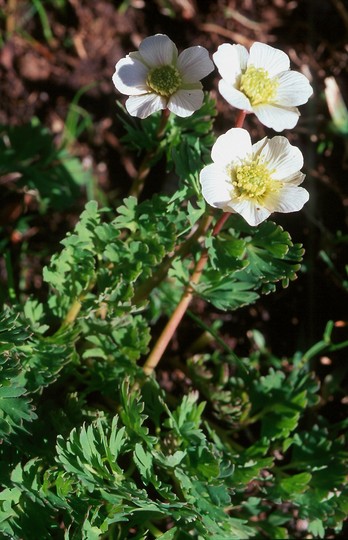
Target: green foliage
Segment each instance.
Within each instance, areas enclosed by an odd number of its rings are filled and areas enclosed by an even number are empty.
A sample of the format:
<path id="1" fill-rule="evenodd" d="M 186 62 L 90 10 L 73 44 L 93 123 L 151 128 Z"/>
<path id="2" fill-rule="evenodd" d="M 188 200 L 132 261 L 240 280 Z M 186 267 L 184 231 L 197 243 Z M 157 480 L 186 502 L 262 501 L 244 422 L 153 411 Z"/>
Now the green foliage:
<path id="1" fill-rule="evenodd" d="M 177 189 L 170 195 L 158 193 L 140 202 L 134 197 L 125 198 L 115 209 L 99 208 L 96 201 L 87 202 L 73 231 L 61 241 L 62 249 L 53 255 L 42 273 L 46 286 L 38 296 L 17 295 L 14 276 L 8 276 L 13 306 L 5 306 L 0 319 L 0 535 L 15 540 L 96 540 L 151 539 L 176 540 L 224 540 L 260 538 L 323 538 L 340 530 L 347 515 L 348 499 L 345 484 L 348 457 L 346 420 L 329 421 L 325 409 L 330 391 L 342 398 L 345 367 L 322 387 L 314 363 L 322 353 L 335 355 L 347 347 L 347 341 L 334 339 L 334 323 L 329 321 L 321 340 L 291 357 L 277 357 L 270 352 L 260 331 L 249 332 L 251 343 L 244 342 L 245 355 L 240 359 L 220 331 L 224 321 L 219 310 L 235 310 L 256 302 L 262 295 L 277 291 L 277 284 L 286 288 L 299 271 L 303 250 L 282 227 L 270 220 L 252 228 L 239 216 L 232 214 L 219 234 L 210 233 L 210 215 L 199 189 L 199 173 L 209 154 L 214 138 L 212 129 L 216 103 L 206 94 L 202 108 L 187 119 L 178 117 L 153 114 L 142 122 L 126 117 L 123 142 L 151 167 L 161 159 L 177 178 Z M 80 163 L 65 150 L 55 148 L 51 134 L 34 120 L 30 125 L 0 128 L 0 174 L 19 173 L 19 188 L 36 190 L 45 209 L 65 210 L 80 194 L 80 189 L 88 180 Z M 185 348 L 177 332 L 178 351 L 163 358 L 159 378 L 145 376 L 142 366 L 166 316 L 170 316 L 190 283 L 193 270 L 203 255 L 208 259 L 200 281 L 191 286 L 209 318 L 197 316 L 193 305 L 190 322 L 204 331 L 202 343 Z M 90 119 L 78 106 L 79 92 L 66 122 L 65 141 L 69 144 Z M 50 30 L 41 2 L 34 2 L 48 37 Z M 62 2 L 49 2 L 57 10 Z"/>
<path id="2" fill-rule="evenodd" d="M 346 421 L 329 426 L 320 415 L 319 425 L 304 427 L 309 422 L 308 414 L 318 406 L 319 384 L 295 356 L 293 360 L 288 362 L 288 370 L 280 369 L 279 359 L 258 350 L 248 359 L 243 359 L 245 369 L 236 372 L 231 376 L 220 376 L 233 368 L 235 361 L 229 354 L 225 358 L 225 365 L 221 364 L 222 356 L 216 353 L 213 358 L 207 357 L 190 361 L 190 375 L 202 394 L 211 399 L 214 415 L 228 427 L 212 433 L 217 447 L 226 449 L 226 443 L 231 445 L 228 454 L 234 465 L 233 484 L 235 492 L 234 502 L 242 497 L 242 505 L 248 515 L 255 516 L 265 512 L 265 517 L 258 521 L 258 526 L 272 538 L 292 538 L 289 512 L 285 513 L 281 506 L 286 502 L 298 515 L 299 519 L 308 520 L 308 530 L 316 537 L 323 538 L 325 525 L 340 529 L 340 524 L 346 517 L 347 494 L 344 488 L 348 454 L 347 449 Z M 249 430 L 252 425 L 258 426 L 259 438 L 246 448 L 240 447 L 234 440 L 235 432 Z M 245 498 L 245 485 L 248 481 L 254 484 L 249 496 Z M 261 363 L 263 371 L 268 366 L 266 374 L 260 373 Z"/>
<path id="3" fill-rule="evenodd" d="M 283 287 L 287 286 L 290 280 L 294 280 L 299 269 L 303 253 L 302 245 L 292 243 L 290 235 L 272 221 L 263 222 L 259 227 L 248 226 L 243 219 L 237 216 L 230 216 L 228 224 L 233 226 L 217 237 L 209 237 L 205 240 L 210 258 L 210 267 L 205 271 L 204 280 L 196 289 L 199 294 L 218 308 L 224 310 L 228 309 L 233 310 L 256 301 L 261 294 L 275 291 L 275 283 L 281 280 Z"/>
<path id="4" fill-rule="evenodd" d="M 263 346 L 241 360 L 229 348 L 189 359 L 188 366 L 193 391 L 178 398 L 163 391 L 153 379 L 145 379 L 138 362 L 148 351 L 152 322 L 179 299 L 190 278 L 192 257 L 197 261 L 204 246 L 199 235 L 191 236 L 191 227 L 200 222 L 204 206 L 190 204 L 184 212 L 184 188 L 175 198 L 158 195 L 139 204 L 134 197 L 126 198 L 110 220 L 108 209 L 99 209 L 94 201 L 88 203 L 73 232 L 62 241 L 62 251 L 53 256 L 43 275 L 50 288 L 46 304 L 31 297 L 21 306 L 6 310 L 1 320 L 0 344 L 2 352 L 0 397 L 2 452 L 0 511 L 0 530 L 4 536 L 20 540 L 24 531 L 27 538 L 98 539 L 108 535 L 112 538 L 193 538 L 207 540 L 213 535 L 220 540 L 257 538 L 260 532 L 268 537 L 289 538 L 295 531 L 296 518 L 306 520 L 310 533 L 322 538 L 327 527 L 339 530 L 347 511 L 347 496 L 343 487 L 347 462 L 345 422 L 330 427 L 319 413 L 315 427 L 305 428 L 319 402 L 320 385 L 305 363 L 321 351 L 336 351 L 347 345 L 332 343 L 332 324 L 326 329 L 323 341 L 284 363 L 267 352 L 260 336 L 254 338 Z M 278 281 L 286 285 L 297 273 L 302 250 L 281 227 L 270 221 L 254 229 L 233 215 L 219 236 L 206 236 L 208 264 L 196 292 L 219 308 L 232 310 L 255 301 L 261 293 L 273 291 Z"/>
<path id="5" fill-rule="evenodd" d="M 151 157 L 149 165 L 153 166 L 165 154 L 168 169 L 174 169 L 180 181 L 186 185 L 185 196 L 199 193 L 198 180 L 199 173 L 202 168 L 202 162 L 207 161 L 214 138 L 212 130 L 214 117 L 216 116 L 216 102 L 206 93 L 202 107 L 196 111 L 188 118 L 180 118 L 172 113 L 165 128 L 164 136 L 159 140 L 157 134 L 161 124 L 161 113 L 156 113 L 140 122 L 128 116 L 121 115 L 120 118 L 126 131 L 122 141 L 128 148 L 139 153 L 146 150 Z"/>
<path id="6" fill-rule="evenodd" d="M 215 139 L 212 131 L 214 118 L 216 115 L 216 102 L 206 93 L 204 102 L 201 108 L 188 118 L 183 118 L 173 115 L 171 116 L 165 139 L 167 159 L 169 166 L 173 166 L 176 173 L 183 183 L 186 184 L 189 193 L 200 194 L 198 178 L 202 168 L 202 164 L 210 159 L 210 150 Z"/>
<path id="7" fill-rule="evenodd" d="M 4 312 L 0 318 L 0 350 L 1 354 L 0 363 L 0 438 L 7 439 L 14 433 L 19 432 L 25 429 L 25 422 L 30 421 L 37 418 L 25 388 L 22 384 L 21 377 L 20 357 L 17 351 L 28 338 L 29 334 L 19 324 L 16 317 L 10 313 Z"/>
<path id="8" fill-rule="evenodd" d="M 284 287 L 288 286 L 289 281 L 296 279 L 296 273 L 300 268 L 300 263 L 303 254 L 303 250 L 300 244 L 293 244 L 290 235 L 279 226 L 271 221 L 262 222 L 256 229 L 247 225 L 242 221 L 240 217 L 236 217 L 238 236 L 242 234 L 246 240 L 246 257 L 250 264 L 237 276 L 256 284 L 262 284 L 261 292 L 266 293 L 275 290 L 273 284 L 278 281 L 282 281 Z"/>
<path id="9" fill-rule="evenodd" d="M 40 19 L 44 36 L 47 41 L 50 42 L 53 38 L 53 34 L 50 25 L 48 16 L 45 9 L 44 4 L 41 0 L 32 0 L 33 5 Z"/>
<path id="10" fill-rule="evenodd" d="M 95 83 L 91 83 L 81 88 L 74 97 L 69 107 L 69 110 L 65 121 L 64 130 L 62 138 L 62 146 L 68 147 L 74 143 L 83 132 L 93 126 L 92 118 L 88 111 L 79 105 L 79 102 L 82 95 L 95 86 Z"/>
<path id="11" fill-rule="evenodd" d="M 100 538 L 107 533 L 116 538 L 128 538 L 135 529 L 139 538 L 151 538 L 154 531 L 162 531 L 170 538 L 209 538 L 212 534 L 221 539 L 258 538 L 258 529 L 273 538 L 289 538 L 295 516 L 308 521 L 311 533 L 322 538 L 325 524 L 334 527 L 344 519 L 347 506 L 347 494 L 343 488 L 348 456 L 345 436 L 337 437 L 346 422 L 303 429 L 309 404 L 315 405 L 318 387 L 304 368 L 289 359 L 292 369 L 287 373 L 274 367 L 279 361 L 273 357 L 262 357 L 257 353 L 250 360 L 244 359 L 248 369 L 239 370 L 229 355 L 216 354 L 216 360 L 233 368 L 234 374 L 221 381 L 212 365 L 203 372 L 196 363 L 190 364 L 191 375 L 200 392 L 206 395 L 206 402 L 200 401 L 198 392 L 191 392 L 171 408 L 165 401 L 165 394 L 154 380 L 147 380 L 141 390 L 128 381 L 124 381 L 119 395 L 118 414 L 100 411 L 97 418 L 74 427 L 66 434 L 58 434 L 55 452 L 51 458 L 32 458 L 23 463 L 17 462 L 3 477 L 3 490 L 0 497 L 0 529 L 4 535 L 19 538 L 24 530 L 28 539 L 41 538 Z M 224 393 L 229 393 L 232 401 L 250 404 L 241 408 L 241 414 L 227 430 L 217 431 L 208 411 L 214 403 L 215 411 L 223 401 Z M 237 443 L 238 433 L 245 430 L 245 437 L 253 424 L 272 426 L 272 433 L 265 432 L 257 441 L 250 439 L 244 447 Z M 274 410 L 280 417 L 285 413 L 286 425 L 274 420 Z M 260 373 L 260 361 L 269 365 L 266 375 Z M 281 384 L 291 398 L 281 397 L 278 391 Z M 31 519 L 33 515 L 40 515 L 40 522 Z M 252 516 L 261 516 L 256 522 Z M 1 453 L 6 454 L 6 444 Z"/>
<path id="12" fill-rule="evenodd" d="M 17 187 L 25 187 L 36 191 L 38 195 L 42 208 L 50 208 L 62 210 L 74 204 L 81 192 L 81 187 L 86 185 L 90 180 L 90 173 L 84 170 L 79 160 L 68 153 L 64 147 L 57 149 L 52 136 L 48 129 L 42 126 L 37 119 L 33 119 L 30 123 L 17 126 L 10 126 L 0 125 L 0 176 L 15 173 L 19 176 L 15 183 Z"/>

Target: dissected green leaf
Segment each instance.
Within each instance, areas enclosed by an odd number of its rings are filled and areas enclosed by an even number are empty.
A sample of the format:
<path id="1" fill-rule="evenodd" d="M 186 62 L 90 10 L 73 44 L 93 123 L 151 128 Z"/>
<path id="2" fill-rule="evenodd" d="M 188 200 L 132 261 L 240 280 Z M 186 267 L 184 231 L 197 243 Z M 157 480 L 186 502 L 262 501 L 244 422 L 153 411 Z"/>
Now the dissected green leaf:
<path id="1" fill-rule="evenodd" d="M 0 175 L 15 173 L 20 175 L 16 182 L 17 186 L 37 190 L 44 207 L 48 207 L 61 210 L 71 206 L 79 196 L 81 191 L 81 186 L 85 186 L 90 181 L 91 173 L 85 170 L 79 160 L 70 155 L 64 148 L 57 148 L 54 143 L 54 138 L 47 128 L 41 125 L 37 119 L 33 119 L 30 123 L 10 126 L 0 125 Z"/>
<path id="2" fill-rule="evenodd" d="M 30 399 L 21 379 L 22 372 L 22 368 L 19 361 L 21 356 L 17 353 L 17 348 L 29 337 L 28 333 L 22 328 L 16 316 L 8 312 L 4 312 L 0 317 L 0 342 L 2 355 L 0 357 L 0 437 L 5 439 L 9 438 L 12 434 L 26 430 L 26 423 L 35 420 L 37 417 Z"/>
<path id="3" fill-rule="evenodd" d="M 212 276 L 208 284 L 200 284 L 196 289 L 199 294 L 219 309 L 224 310 L 228 309 L 233 310 L 252 303 L 256 301 L 259 297 L 258 293 L 253 292 L 253 284 L 235 281 L 226 277 L 222 279 L 217 276 L 216 285 Z"/>

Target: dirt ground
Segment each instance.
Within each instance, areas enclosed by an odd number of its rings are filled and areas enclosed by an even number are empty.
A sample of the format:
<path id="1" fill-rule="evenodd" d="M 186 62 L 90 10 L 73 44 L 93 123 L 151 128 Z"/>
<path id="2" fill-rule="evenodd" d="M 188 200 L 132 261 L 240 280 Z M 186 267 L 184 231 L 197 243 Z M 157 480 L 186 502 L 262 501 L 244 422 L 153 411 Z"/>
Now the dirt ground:
<path id="1" fill-rule="evenodd" d="M 337 337 L 341 340 L 347 332 L 347 291 L 345 268 L 347 261 L 348 137 L 334 131 L 325 95 L 325 79 L 333 76 L 343 93 L 347 88 L 348 2 L 343 0 L 229 0 L 203 2 L 191 0 L 133 0 L 118 2 L 103 0 L 54 0 L 42 2 L 46 18 L 40 17 L 32 1 L 0 0 L 2 46 L 0 52 L 0 124 L 21 124 L 35 116 L 54 133 L 59 144 L 71 101 L 81 92 L 79 104 L 90 115 L 92 122 L 73 145 L 72 150 L 95 174 L 99 190 L 106 195 L 109 205 L 115 204 L 127 194 L 132 174 L 138 162 L 121 148 L 122 126 L 117 116 L 116 100 L 125 100 L 114 89 L 111 79 L 116 62 L 131 50 L 135 50 L 144 37 L 157 33 L 167 33 L 180 49 L 201 44 L 212 54 L 222 42 L 240 43 L 248 47 L 257 40 L 282 49 L 289 54 L 293 68 L 308 76 L 314 88 L 314 96 L 307 105 L 301 108 L 302 116 L 296 129 L 286 134 L 292 142 L 300 147 L 305 157 L 306 187 L 311 193 L 310 202 L 302 213 L 286 216 L 277 216 L 276 220 L 288 230 L 295 241 L 303 243 L 306 249 L 304 264 L 298 280 L 276 294 L 262 298 L 256 305 L 234 313 L 224 314 L 208 310 L 206 318 L 223 317 L 223 336 L 243 352 L 249 328 L 260 329 L 276 354 L 285 355 L 308 348 L 321 336 L 327 320 L 337 321 Z M 37 216 L 37 227 L 27 239 L 33 254 L 48 244 L 51 250 L 47 257 L 57 249 L 60 241 L 75 222 L 84 205 L 83 196 L 73 209 L 63 215 Z M 36 213 L 35 202 L 22 205 L 23 193 L 12 183 L 0 183 L 2 224 L 15 230 L 18 212 Z M 205 85 L 218 99 L 218 115 L 215 125 L 216 134 L 232 127 L 236 114 L 217 93 L 217 72 L 206 78 Z M 28 261 L 27 292 L 38 292 L 42 286 L 41 265 L 32 254 Z M 246 125 L 256 139 L 269 133 L 250 116 Z M 329 253 L 332 266 L 323 260 L 322 252 Z M 14 241 L 14 253 L 20 250 Z M 185 324 L 180 331 L 185 338 Z"/>

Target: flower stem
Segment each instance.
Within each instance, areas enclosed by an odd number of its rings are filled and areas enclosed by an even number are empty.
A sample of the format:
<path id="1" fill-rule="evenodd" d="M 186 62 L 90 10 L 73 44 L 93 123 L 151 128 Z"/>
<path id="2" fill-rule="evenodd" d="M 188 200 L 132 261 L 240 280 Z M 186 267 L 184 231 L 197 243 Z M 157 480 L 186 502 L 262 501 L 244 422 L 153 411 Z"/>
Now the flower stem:
<path id="1" fill-rule="evenodd" d="M 199 283 L 203 270 L 208 259 L 208 253 L 207 249 L 204 249 L 195 267 L 189 283 L 185 290 L 181 299 L 168 322 L 149 356 L 144 364 L 143 369 L 146 375 L 151 375 L 154 370 L 157 366 L 166 348 L 173 336 L 185 313 L 192 299 L 194 291 L 194 287 L 193 286 Z M 230 214 L 228 213 L 223 213 L 214 228 L 212 233 L 214 236 L 219 233 Z"/>
<path id="2" fill-rule="evenodd" d="M 96 281 L 94 278 L 88 285 L 77 297 L 73 302 L 68 311 L 65 317 L 62 322 L 59 330 L 71 325 L 74 323 L 78 316 L 82 307 L 83 302 L 88 292 L 92 290 L 95 285 Z"/>
<path id="3" fill-rule="evenodd" d="M 147 177 L 151 169 L 151 163 L 153 159 L 156 155 L 159 147 L 157 146 L 156 148 L 147 152 L 143 159 L 139 168 L 138 173 L 134 179 L 131 187 L 129 192 L 129 196 L 139 197 L 142 191 Z M 156 140 L 159 141 L 163 138 L 170 113 L 169 109 L 163 109 L 162 114 L 156 135 Z"/>
<path id="4" fill-rule="evenodd" d="M 208 259 L 208 250 L 204 249 L 194 269 L 190 282 L 187 286 L 181 299 L 164 329 L 161 334 L 143 367 L 144 373 L 149 376 L 153 373 L 181 321 L 192 299 L 194 291 L 193 286 L 199 283 L 203 270 Z M 216 236 L 220 231 L 231 213 L 223 213 L 215 225 L 211 235 Z M 236 120 L 235 127 L 242 128 L 247 112 L 245 110 L 240 110 Z"/>
<path id="5" fill-rule="evenodd" d="M 64 327 L 72 324 L 76 319 L 81 309 L 82 305 L 83 297 L 85 295 L 80 295 L 73 303 L 69 309 L 69 310 L 62 323 L 61 327 Z"/>
<path id="6" fill-rule="evenodd" d="M 247 113 L 248 112 L 244 110 L 240 110 L 237 117 L 235 125 L 236 128 L 240 128 L 243 126 L 244 122 Z"/>

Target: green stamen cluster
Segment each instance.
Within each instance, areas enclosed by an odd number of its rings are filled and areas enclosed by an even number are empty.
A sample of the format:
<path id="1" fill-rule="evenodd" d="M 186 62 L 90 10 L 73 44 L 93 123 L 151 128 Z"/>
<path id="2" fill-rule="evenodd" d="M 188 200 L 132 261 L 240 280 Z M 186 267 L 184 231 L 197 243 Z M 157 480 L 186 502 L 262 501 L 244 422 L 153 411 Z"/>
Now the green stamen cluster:
<path id="1" fill-rule="evenodd" d="M 234 169 L 232 177 L 232 183 L 235 187 L 239 198 L 250 199 L 259 203 L 270 193 L 278 192 L 281 187 L 281 183 L 273 180 L 272 175 L 274 171 L 270 170 L 266 163 L 261 163 L 257 160 L 251 160 L 247 159 Z"/>
<path id="2" fill-rule="evenodd" d="M 146 82 L 147 86 L 155 93 L 165 97 L 169 97 L 175 93 L 181 85 L 182 81 L 178 70 L 174 66 L 170 65 L 166 65 L 164 66 L 156 67 L 151 70 L 148 74 Z"/>
<path id="3" fill-rule="evenodd" d="M 240 90 L 249 98 L 252 106 L 264 103 L 270 103 L 276 95 L 277 89 L 279 84 L 277 80 L 272 80 L 267 71 L 263 68 L 257 68 L 251 65 L 247 69 L 241 78 Z"/>

